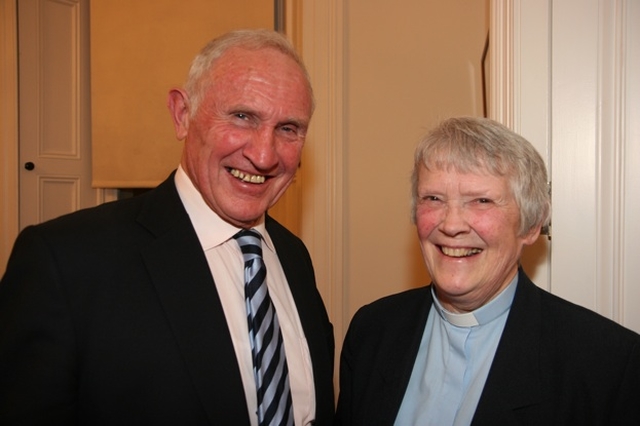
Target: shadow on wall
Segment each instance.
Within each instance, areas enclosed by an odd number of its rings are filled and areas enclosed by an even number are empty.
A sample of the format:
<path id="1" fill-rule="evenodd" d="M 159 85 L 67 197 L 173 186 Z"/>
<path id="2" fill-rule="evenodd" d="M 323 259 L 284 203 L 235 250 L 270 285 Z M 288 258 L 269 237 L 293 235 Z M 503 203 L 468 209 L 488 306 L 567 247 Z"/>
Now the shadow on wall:
<path id="1" fill-rule="evenodd" d="M 545 235 L 541 235 L 533 245 L 529 246 L 525 246 L 521 259 L 521 265 L 529 277 L 533 277 L 536 275 L 537 269 L 540 265 L 544 264 L 548 256 L 548 237 Z"/>
<path id="2" fill-rule="evenodd" d="M 410 241 L 407 248 L 407 257 L 406 255 L 407 266 L 410 272 L 408 275 L 410 280 L 411 286 L 410 288 L 418 288 L 430 284 L 431 280 L 423 258 L 417 234 L 416 234 L 415 225 L 412 229 L 412 233 Z"/>

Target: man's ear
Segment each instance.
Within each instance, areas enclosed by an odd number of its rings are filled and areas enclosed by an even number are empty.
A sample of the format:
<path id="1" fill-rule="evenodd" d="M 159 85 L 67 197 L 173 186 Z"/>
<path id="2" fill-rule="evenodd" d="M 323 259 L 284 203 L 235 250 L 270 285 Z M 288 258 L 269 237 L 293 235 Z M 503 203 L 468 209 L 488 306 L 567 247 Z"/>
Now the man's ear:
<path id="1" fill-rule="evenodd" d="M 188 95 L 182 89 L 171 89 L 168 95 L 167 103 L 174 126 L 176 136 L 178 140 L 182 140 L 186 138 L 188 132 L 189 122 L 189 102 Z"/>

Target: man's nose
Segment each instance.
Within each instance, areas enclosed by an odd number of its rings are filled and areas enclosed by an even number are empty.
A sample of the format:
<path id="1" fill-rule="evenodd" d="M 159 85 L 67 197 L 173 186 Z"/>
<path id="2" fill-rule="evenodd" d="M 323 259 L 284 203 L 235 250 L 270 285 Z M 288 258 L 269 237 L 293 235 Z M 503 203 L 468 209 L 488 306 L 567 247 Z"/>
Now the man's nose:
<path id="1" fill-rule="evenodd" d="M 277 164 L 276 140 L 275 134 L 275 130 L 270 128 L 264 128 L 256 129 L 252 137 L 243 150 L 244 154 L 258 170 L 267 171 L 272 168 Z"/>

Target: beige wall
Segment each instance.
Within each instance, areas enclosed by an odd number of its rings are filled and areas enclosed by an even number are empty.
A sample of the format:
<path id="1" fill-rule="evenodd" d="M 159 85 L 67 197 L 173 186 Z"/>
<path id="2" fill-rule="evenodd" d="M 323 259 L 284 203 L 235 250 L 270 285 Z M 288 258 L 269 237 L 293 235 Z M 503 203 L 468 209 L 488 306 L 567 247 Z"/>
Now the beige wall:
<path id="1" fill-rule="evenodd" d="M 210 39 L 230 30 L 241 28 L 273 28 L 273 0 L 191 0 L 187 2 L 172 0 L 91 0 L 91 52 L 93 176 L 93 187 L 108 188 L 151 188 L 163 181 L 179 162 L 182 144 L 175 139 L 173 128 L 166 105 L 168 90 L 183 85 L 191 60 Z"/>
<path id="2" fill-rule="evenodd" d="M 346 2 L 345 27 L 345 115 L 344 190 L 345 210 L 344 305 L 346 309 L 344 320 L 348 320 L 359 307 L 380 297 L 428 283 L 429 279 L 423 264 L 414 227 L 410 221 L 410 176 L 414 148 L 420 136 L 439 119 L 454 115 L 482 115 L 481 58 L 488 29 L 488 6 L 486 1 L 443 0 L 352 0 Z"/>

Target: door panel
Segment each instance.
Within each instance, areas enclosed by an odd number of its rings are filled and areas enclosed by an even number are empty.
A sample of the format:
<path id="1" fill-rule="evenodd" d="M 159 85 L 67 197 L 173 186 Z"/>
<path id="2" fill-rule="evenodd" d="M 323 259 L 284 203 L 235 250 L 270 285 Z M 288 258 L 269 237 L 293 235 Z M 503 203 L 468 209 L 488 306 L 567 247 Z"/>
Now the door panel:
<path id="1" fill-rule="evenodd" d="M 18 0 L 19 86 L 20 166 L 20 228 L 37 223 L 86 207 L 95 205 L 97 201 L 97 191 L 91 188 L 90 124 L 88 78 L 88 1 Z"/>
<path id="2" fill-rule="evenodd" d="M 41 207 L 40 216 L 41 221 L 56 217 L 77 209 L 78 201 L 78 192 L 80 179 L 72 177 L 66 179 L 62 178 L 40 177 L 38 185 L 39 193 L 39 204 Z"/>

